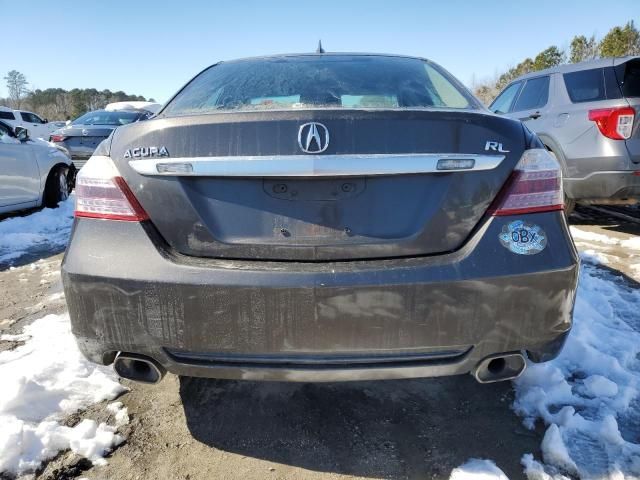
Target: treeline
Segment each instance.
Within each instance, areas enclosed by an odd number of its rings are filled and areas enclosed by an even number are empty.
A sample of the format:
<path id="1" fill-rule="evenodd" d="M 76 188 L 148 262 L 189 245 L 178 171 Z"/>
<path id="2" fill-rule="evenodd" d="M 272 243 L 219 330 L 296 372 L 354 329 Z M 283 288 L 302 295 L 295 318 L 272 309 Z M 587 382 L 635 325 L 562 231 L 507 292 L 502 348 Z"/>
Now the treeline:
<path id="1" fill-rule="evenodd" d="M 613 27 L 599 42 L 594 35 L 587 37 L 583 35 L 575 36 L 571 41 L 568 53 L 556 46 L 551 46 L 541 52 L 533 58 L 528 58 L 501 74 L 496 75 L 493 79 L 482 82 L 473 82 L 472 88 L 476 96 L 487 105 L 497 96 L 504 87 L 517 77 L 530 72 L 546 69 L 566 62 L 575 63 L 601 57 L 620 57 L 628 55 L 640 55 L 640 33 L 632 20 L 625 25 Z"/>
<path id="2" fill-rule="evenodd" d="M 145 97 L 138 95 L 131 95 L 121 91 L 113 92 L 107 89 L 100 91 L 92 88 L 88 89 L 79 89 L 65 90 L 60 88 L 36 89 L 32 91 L 27 88 L 28 82 L 22 73 L 12 70 L 4 77 L 9 93 L 9 98 L 0 98 L 0 105 L 7 106 L 12 108 L 32 111 L 45 118 L 52 120 L 59 120 L 74 119 L 87 112 L 103 108 L 109 103 L 123 101 L 146 101 Z"/>
<path id="3" fill-rule="evenodd" d="M 147 101 L 144 96 L 127 94 L 122 91 L 113 92 L 107 89 L 100 91 L 92 88 L 88 89 L 73 89 L 69 91 L 58 88 L 52 88 L 43 90 L 37 89 L 29 93 L 23 102 L 24 108 L 35 112 L 49 119 L 74 119 L 87 112 L 104 108 L 108 103 L 124 101 Z"/>

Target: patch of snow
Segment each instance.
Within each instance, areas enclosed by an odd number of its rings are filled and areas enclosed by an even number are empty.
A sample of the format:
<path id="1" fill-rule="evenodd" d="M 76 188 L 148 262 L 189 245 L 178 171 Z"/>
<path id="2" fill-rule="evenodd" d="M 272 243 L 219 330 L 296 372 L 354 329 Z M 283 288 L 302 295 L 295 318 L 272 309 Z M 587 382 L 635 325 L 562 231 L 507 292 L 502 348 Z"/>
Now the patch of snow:
<path id="1" fill-rule="evenodd" d="M 612 397 L 618 394 L 618 387 L 616 383 L 600 375 L 594 375 L 587 377 L 584 381 L 584 386 L 591 397 Z"/>
<path id="2" fill-rule="evenodd" d="M 493 461 L 481 459 L 471 459 L 461 466 L 454 469 L 451 473 L 449 480 L 508 480 L 508 478 L 501 469 L 497 467 Z"/>
<path id="3" fill-rule="evenodd" d="M 55 293 L 48 296 L 47 299 L 48 302 L 52 302 L 64 299 L 64 292 L 57 292 L 59 293 Z"/>
<path id="4" fill-rule="evenodd" d="M 585 231 L 575 227 L 576 226 L 571 226 L 570 229 L 573 238 L 577 241 L 581 240 L 591 242 L 598 242 L 610 245 L 617 245 L 621 242 L 617 239 L 603 234 Z"/>
<path id="5" fill-rule="evenodd" d="M 14 335 L 8 334 L 4 334 L 0 336 L 0 340 L 4 341 L 15 342 L 24 342 L 30 339 L 30 335 L 24 334 L 25 333 L 21 334 L 18 334 Z"/>
<path id="6" fill-rule="evenodd" d="M 553 465 L 561 469 L 566 472 L 574 475 L 578 475 L 578 469 L 571 457 L 557 425 L 551 423 L 544 436 L 541 446 L 542 453 L 545 463 Z"/>
<path id="7" fill-rule="evenodd" d="M 588 263 L 584 263 L 581 270 L 579 287 L 575 308 L 573 329 L 561 354 L 551 362 L 539 364 L 529 364 L 523 375 L 515 381 L 516 398 L 514 402 L 514 410 L 524 418 L 525 427 L 532 428 L 538 419 L 548 425 L 541 447 L 544 465 L 529 455 L 521 459 L 529 480 L 563 479 L 567 476 L 582 478 L 619 479 L 640 476 L 640 446 L 637 442 L 640 434 L 640 317 L 639 313 L 640 291 L 629 287 L 623 280 Z"/>
<path id="8" fill-rule="evenodd" d="M 129 417 L 127 408 L 123 406 L 122 402 L 114 402 L 107 405 L 107 410 L 114 415 L 115 423 L 117 427 L 123 426 L 129 423 Z"/>
<path id="9" fill-rule="evenodd" d="M 591 249 L 580 251 L 580 258 L 584 261 L 594 264 L 608 264 L 609 260 L 606 255 L 595 250 Z"/>
<path id="10" fill-rule="evenodd" d="M 621 241 L 621 246 L 625 248 L 632 249 L 640 250 L 640 236 L 633 236 L 635 237 L 625 240 Z"/>
<path id="11" fill-rule="evenodd" d="M 93 364 L 86 360 L 79 351 L 70 330 L 69 316 L 65 315 L 47 315 L 25 327 L 22 335 L 12 336 L 26 342 L 13 350 L 0 352 L 0 377 L 2 386 L 0 396 L 0 472 L 22 473 L 35 470 L 41 462 L 54 456 L 61 450 L 70 449 L 96 463 L 101 463 L 105 454 L 124 440 L 116 431 L 116 427 L 90 420 L 84 420 L 72 428 L 60 424 L 60 420 L 70 414 L 100 401 L 113 399 L 125 390 L 120 384 L 111 369 Z"/>
<path id="12" fill-rule="evenodd" d="M 0 221 L 0 263 L 8 263 L 19 258 L 29 252 L 29 250 L 38 247 L 50 249 L 62 247 L 66 245 L 68 241 L 73 221 L 74 201 L 73 194 L 69 199 L 61 203 L 58 208 L 54 209 L 47 208 L 24 217 L 13 217 Z M 35 269 L 39 268 L 38 264 L 33 264 Z"/>
<path id="13" fill-rule="evenodd" d="M 552 467 L 546 467 L 553 472 L 553 476 L 545 470 L 545 466 L 535 460 L 532 454 L 526 454 L 522 457 L 521 464 L 523 465 L 525 474 L 529 480 L 570 480 L 569 477 L 560 474 Z"/>

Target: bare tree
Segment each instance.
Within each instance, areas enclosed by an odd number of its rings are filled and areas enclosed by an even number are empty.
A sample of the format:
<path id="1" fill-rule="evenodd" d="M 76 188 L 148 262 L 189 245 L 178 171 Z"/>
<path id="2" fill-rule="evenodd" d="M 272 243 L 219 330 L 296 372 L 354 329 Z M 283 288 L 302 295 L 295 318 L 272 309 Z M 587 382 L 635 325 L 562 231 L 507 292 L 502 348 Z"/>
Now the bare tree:
<path id="1" fill-rule="evenodd" d="M 25 75 L 15 70 L 11 70 L 3 79 L 8 83 L 6 83 L 12 108 L 20 108 L 23 99 L 28 92 L 27 86 L 28 84 Z"/>

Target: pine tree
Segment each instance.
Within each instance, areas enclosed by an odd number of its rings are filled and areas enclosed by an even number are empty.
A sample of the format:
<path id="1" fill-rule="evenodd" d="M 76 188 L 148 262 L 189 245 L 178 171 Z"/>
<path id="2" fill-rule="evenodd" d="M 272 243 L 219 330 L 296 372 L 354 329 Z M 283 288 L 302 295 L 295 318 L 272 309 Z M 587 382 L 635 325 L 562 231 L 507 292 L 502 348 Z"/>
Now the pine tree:
<path id="1" fill-rule="evenodd" d="M 619 57 L 629 55 L 635 55 L 640 54 L 640 33 L 635 26 L 633 21 L 629 21 L 624 27 L 615 27 L 610 30 L 600 43 L 599 48 L 601 56 L 606 57 Z"/>
<path id="2" fill-rule="evenodd" d="M 598 55 L 598 45 L 594 35 L 588 38 L 583 35 L 573 37 L 570 46 L 570 54 L 569 61 L 572 63 L 577 63 L 596 58 Z"/>
<path id="3" fill-rule="evenodd" d="M 565 62 L 566 58 L 564 51 L 560 50 L 557 46 L 551 46 L 541 52 L 534 58 L 533 65 L 533 71 L 541 70 L 555 66 Z"/>

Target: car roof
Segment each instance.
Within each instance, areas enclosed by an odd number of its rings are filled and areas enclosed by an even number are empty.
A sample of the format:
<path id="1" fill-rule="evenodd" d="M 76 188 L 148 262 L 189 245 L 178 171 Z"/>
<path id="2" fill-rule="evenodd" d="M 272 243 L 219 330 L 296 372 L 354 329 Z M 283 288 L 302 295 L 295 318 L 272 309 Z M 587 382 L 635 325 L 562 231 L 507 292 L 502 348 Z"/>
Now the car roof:
<path id="1" fill-rule="evenodd" d="M 261 60 L 274 60 L 286 58 L 291 59 L 304 58 L 341 57 L 386 57 L 412 59 L 432 62 L 428 59 L 421 57 L 407 55 L 386 53 L 347 52 L 330 52 L 316 53 L 292 53 L 276 54 L 241 58 L 223 61 L 216 63 L 230 63 Z"/>
<path id="2" fill-rule="evenodd" d="M 562 64 L 542 70 L 530 72 L 514 79 L 511 83 L 521 80 L 555 73 L 568 73 L 596 68 L 612 66 L 621 64 L 633 59 L 640 59 L 640 56 L 627 56 L 623 57 L 608 57 L 584 61 L 577 63 Z"/>
<path id="3" fill-rule="evenodd" d="M 82 116 L 93 113 L 118 113 L 122 112 L 129 113 L 146 113 L 149 111 L 142 109 L 130 109 L 114 110 L 110 110 L 98 109 L 100 110 L 89 111 L 80 116 Z"/>

